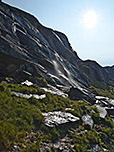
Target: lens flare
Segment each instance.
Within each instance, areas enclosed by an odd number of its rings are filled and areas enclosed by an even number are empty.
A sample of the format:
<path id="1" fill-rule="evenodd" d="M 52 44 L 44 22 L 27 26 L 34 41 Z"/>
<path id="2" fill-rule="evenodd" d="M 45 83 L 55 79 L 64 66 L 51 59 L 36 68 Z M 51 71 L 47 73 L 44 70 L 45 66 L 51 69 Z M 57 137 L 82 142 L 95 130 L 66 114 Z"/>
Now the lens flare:
<path id="1" fill-rule="evenodd" d="M 83 21 L 84 25 L 88 28 L 94 28 L 96 26 L 97 22 L 97 18 L 98 16 L 96 12 L 94 11 L 86 11 L 83 15 Z"/>

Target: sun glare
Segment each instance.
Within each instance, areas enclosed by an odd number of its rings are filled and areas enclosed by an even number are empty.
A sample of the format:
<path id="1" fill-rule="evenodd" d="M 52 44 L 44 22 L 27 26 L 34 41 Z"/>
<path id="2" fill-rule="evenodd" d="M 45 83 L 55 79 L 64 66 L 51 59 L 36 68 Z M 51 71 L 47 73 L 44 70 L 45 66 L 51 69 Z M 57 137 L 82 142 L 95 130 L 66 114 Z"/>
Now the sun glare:
<path id="1" fill-rule="evenodd" d="M 83 15 L 83 19 L 84 25 L 88 28 L 94 28 L 96 26 L 97 22 L 97 15 L 95 11 L 86 11 Z"/>

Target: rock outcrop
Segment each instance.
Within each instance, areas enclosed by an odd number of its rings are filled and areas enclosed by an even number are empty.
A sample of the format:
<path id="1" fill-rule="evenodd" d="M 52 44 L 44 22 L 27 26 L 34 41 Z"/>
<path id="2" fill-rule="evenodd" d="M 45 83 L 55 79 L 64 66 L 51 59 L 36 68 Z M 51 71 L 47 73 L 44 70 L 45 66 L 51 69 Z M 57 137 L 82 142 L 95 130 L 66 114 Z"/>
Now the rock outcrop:
<path id="1" fill-rule="evenodd" d="M 114 107 L 110 108 L 106 108 L 107 111 L 109 116 L 113 118 L 114 118 Z"/>
<path id="2" fill-rule="evenodd" d="M 43 26 L 35 17 L 19 9 L 10 6 L 2 2 L 1 1 L 0 8 L 0 77 L 13 77 L 17 81 L 26 78 L 30 75 L 37 77 L 42 77 L 46 79 L 48 83 L 54 86 L 61 85 L 70 87 L 72 86 L 79 89 L 85 87 L 99 83 L 104 85 L 109 84 L 113 85 L 111 79 L 105 69 L 98 64 L 94 61 L 83 61 L 79 58 L 77 54 L 72 48 L 65 34 Z"/>
<path id="3" fill-rule="evenodd" d="M 94 94 L 92 94 L 89 90 L 82 88 L 76 88 L 72 87 L 72 89 L 71 87 L 68 93 L 68 97 L 73 100 L 83 100 L 84 99 L 94 104 L 96 102 L 95 99 Z"/>
<path id="4" fill-rule="evenodd" d="M 69 123 L 75 123 L 81 119 L 77 117 L 76 117 L 70 113 L 67 112 L 55 111 L 54 112 L 42 113 L 45 118 L 45 124 L 50 127 L 52 127 L 64 124 Z"/>

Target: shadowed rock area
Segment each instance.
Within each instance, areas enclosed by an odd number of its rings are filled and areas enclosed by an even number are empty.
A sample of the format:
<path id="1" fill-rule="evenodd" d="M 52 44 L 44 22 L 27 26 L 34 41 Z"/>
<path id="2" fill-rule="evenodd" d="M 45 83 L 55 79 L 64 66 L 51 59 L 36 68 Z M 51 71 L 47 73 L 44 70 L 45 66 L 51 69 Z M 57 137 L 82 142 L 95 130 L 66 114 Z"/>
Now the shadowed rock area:
<path id="1" fill-rule="evenodd" d="M 106 66 L 105 69 L 111 78 L 114 79 L 114 66 L 109 67 L 111 66 Z"/>

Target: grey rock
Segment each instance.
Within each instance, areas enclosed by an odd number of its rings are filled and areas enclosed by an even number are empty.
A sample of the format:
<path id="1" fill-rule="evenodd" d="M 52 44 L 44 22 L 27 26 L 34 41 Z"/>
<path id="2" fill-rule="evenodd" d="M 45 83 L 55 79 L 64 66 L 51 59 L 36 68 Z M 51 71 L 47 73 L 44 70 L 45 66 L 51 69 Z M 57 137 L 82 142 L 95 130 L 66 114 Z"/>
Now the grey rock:
<path id="1" fill-rule="evenodd" d="M 99 96 L 94 97 L 97 99 L 96 102 L 97 105 L 96 106 L 100 114 L 100 117 L 104 118 L 108 115 L 112 117 L 113 119 L 114 115 L 114 99 L 111 99 L 107 97 Z"/>
<path id="2" fill-rule="evenodd" d="M 41 87 L 44 91 L 52 93 L 52 94 L 61 96 L 65 98 L 67 98 L 69 96 L 61 90 L 53 86 L 49 85 L 46 87 Z M 63 87 L 64 89 L 64 86 Z"/>
<path id="3" fill-rule="evenodd" d="M 99 146 L 98 144 L 94 144 L 93 146 L 92 144 L 92 148 L 88 151 L 93 152 L 97 152 L 104 151 L 102 152 L 108 151 L 108 150 L 104 148 Z"/>
<path id="4" fill-rule="evenodd" d="M 92 117 L 90 115 L 86 114 L 87 115 L 83 115 L 82 118 L 82 119 L 85 124 L 89 124 L 92 128 L 94 123 Z"/>
<path id="5" fill-rule="evenodd" d="M 33 97 L 37 99 L 42 99 L 46 97 L 46 95 L 44 94 L 40 95 L 34 94 L 26 94 L 18 92 L 12 91 L 11 90 L 11 94 L 15 95 L 15 96 L 24 98 L 28 99 L 32 97 Z"/>
<path id="6" fill-rule="evenodd" d="M 106 108 L 108 115 L 114 118 L 114 108 Z"/>
<path id="7" fill-rule="evenodd" d="M 94 97 L 97 99 L 96 102 L 97 103 L 98 103 L 103 106 L 105 107 L 109 106 L 107 107 L 114 107 L 114 99 L 111 99 L 107 97 L 99 96 Z"/>
<path id="8" fill-rule="evenodd" d="M 98 105 L 96 105 L 97 108 L 99 112 L 101 118 L 105 118 L 107 114 L 107 111 L 105 107 L 102 107 Z"/>
<path id="9" fill-rule="evenodd" d="M 33 83 L 27 80 L 21 83 L 21 84 L 29 86 L 32 86 L 33 84 Z"/>
<path id="10" fill-rule="evenodd" d="M 84 88 L 82 89 L 83 88 L 79 88 L 71 87 L 71 88 L 68 93 L 68 97 L 73 100 L 83 100 L 84 99 L 91 102 L 91 103 L 95 103 L 95 99 L 93 94 L 88 90 Z"/>
<path id="11" fill-rule="evenodd" d="M 55 111 L 54 112 L 42 113 L 42 114 L 45 118 L 45 124 L 50 127 L 53 127 L 63 124 L 74 122 L 74 123 L 80 120 L 80 118 L 76 117 L 73 115 L 67 112 Z"/>

